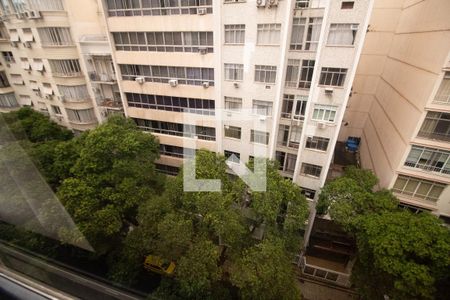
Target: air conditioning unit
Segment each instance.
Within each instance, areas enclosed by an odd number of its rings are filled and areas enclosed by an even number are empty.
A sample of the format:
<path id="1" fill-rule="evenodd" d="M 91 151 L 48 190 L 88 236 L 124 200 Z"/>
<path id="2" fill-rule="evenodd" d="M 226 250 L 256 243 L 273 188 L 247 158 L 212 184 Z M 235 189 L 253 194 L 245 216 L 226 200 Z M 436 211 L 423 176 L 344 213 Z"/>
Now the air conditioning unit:
<path id="1" fill-rule="evenodd" d="M 235 88 L 239 88 L 239 83 L 238 82 L 234 82 L 233 84 Z"/>
<path id="2" fill-rule="evenodd" d="M 198 49 L 199 53 L 203 55 L 207 54 L 207 47 L 199 47 Z"/>
<path id="3" fill-rule="evenodd" d="M 11 67 L 10 63 L 6 63 L 7 68 L 8 67 Z"/>
<path id="4" fill-rule="evenodd" d="M 178 80 L 176 79 L 173 79 L 169 80 L 169 85 L 172 87 L 176 87 L 178 84 Z"/>
<path id="5" fill-rule="evenodd" d="M 321 122 L 317 124 L 317 126 L 319 129 L 323 129 L 326 128 L 326 123 Z"/>
<path id="6" fill-rule="evenodd" d="M 334 89 L 330 87 L 328 87 L 324 89 L 325 94 L 329 95 L 333 94 Z"/>
<path id="7" fill-rule="evenodd" d="M 53 96 L 48 94 L 46 96 L 45 94 L 45 99 L 50 100 L 54 99 L 53 98 Z"/>
<path id="8" fill-rule="evenodd" d="M 200 15 L 205 15 L 207 13 L 207 9 L 205 8 L 198 8 L 197 10 L 197 14 Z"/>
<path id="9" fill-rule="evenodd" d="M 17 44 L 18 42 L 11 41 L 10 43 L 11 47 L 17 47 Z"/>
<path id="10" fill-rule="evenodd" d="M 203 82 L 202 85 L 204 88 L 208 88 L 210 85 L 210 83 L 208 82 Z"/>
<path id="11" fill-rule="evenodd" d="M 36 96 L 41 97 L 42 97 L 41 92 L 38 90 L 35 94 Z"/>
<path id="12" fill-rule="evenodd" d="M 25 48 L 31 48 L 31 43 L 29 42 L 24 42 L 23 45 Z"/>
<path id="13" fill-rule="evenodd" d="M 271 7 L 276 7 L 278 4 L 278 0 L 267 0 L 268 2 L 268 6 Z"/>
<path id="14" fill-rule="evenodd" d="M 24 17 L 25 16 L 21 13 L 17 13 L 15 14 L 17 19 L 23 19 Z"/>
<path id="15" fill-rule="evenodd" d="M 145 78 L 143 77 L 136 77 L 135 80 L 137 82 L 140 84 L 143 84 L 145 82 Z"/>
<path id="16" fill-rule="evenodd" d="M 259 7 L 265 7 L 266 5 L 266 0 L 256 0 L 256 6 Z"/>
<path id="17" fill-rule="evenodd" d="M 36 10 L 32 10 L 27 12 L 27 17 L 30 19 L 38 19 L 42 17 L 41 14 L 41 12 Z"/>
<path id="18" fill-rule="evenodd" d="M 265 121 L 267 118 L 268 117 L 264 115 L 260 115 L 259 118 L 260 121 Z"/>

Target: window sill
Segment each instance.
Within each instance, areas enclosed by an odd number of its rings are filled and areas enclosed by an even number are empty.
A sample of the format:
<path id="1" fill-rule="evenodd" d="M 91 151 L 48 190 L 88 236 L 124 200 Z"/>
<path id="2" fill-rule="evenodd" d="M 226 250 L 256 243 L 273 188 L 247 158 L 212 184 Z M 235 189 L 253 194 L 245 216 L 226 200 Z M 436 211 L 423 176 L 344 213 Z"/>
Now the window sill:
<path id="1" fill-rule="evenodd" d="M 306 150 L 322 154 L 326 154 L 328 152 L 325 150 L 326 151 L 317 149 L 310 148 L 306 148 L 305 146 L 305 150 Z"/>
<path id="2" fill-rule="evenodd" d="M 278 47 L 281 45 L 279 44 L 256 44 L 256 46 L 269 47 Z"/>
<path id="3" fill-rule="evenodd" d="M 223 43 L 223 46 L 245 46 L 245 43 Z"/>
<path id="4" fill-rule="evenodd" d="M 239 138 L 240 139 L 231 137 L 224 136 L 225 140 L 226 139 L 237 141 L 241 141 L 241 139 Z"/>
<path id="5" fill-rule="evenodd" d="M 300 175 L 306 177 L 314 179 L 320 179 L 320 175 L 319 177 L 312 175 L 308 174 L 300 173 Z"/>
<path id="6" fill-rule="evenodd" d="M 338 86 L 324 85 L 318 84 L 318 87 L 323 88 L 331 88 L 340 89 L 344 89 L 344 87 L 342 86 Z"/>
<path id="7" fill-rule="evenodd" d="M 242 0 L 240 1 L 235 1 L 225 2 L 224 0 L 223 4 L 234 4 L 245 3 L 248 1 Z"/>
<path id="8" fill-rule="evenodd" d="M 355 48 L 355 45 L 341 45 L 327 44 L 326 47 L 330 47 L 345 48 Z"/>

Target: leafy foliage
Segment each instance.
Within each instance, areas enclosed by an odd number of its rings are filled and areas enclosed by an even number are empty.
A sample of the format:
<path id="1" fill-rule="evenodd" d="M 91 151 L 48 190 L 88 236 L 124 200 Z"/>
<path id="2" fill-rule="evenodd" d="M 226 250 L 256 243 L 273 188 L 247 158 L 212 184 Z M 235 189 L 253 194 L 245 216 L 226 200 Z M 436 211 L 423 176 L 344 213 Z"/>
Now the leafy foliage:
<path id="1" fill-rule="evenodd" d="M 437 218 L 427 213 L 416 215 L 406 211 L 398 211 L 381 214 L 371 214 L 367 216 L 358 218 L 359 228 L 357 235 L 359 255 L 358 267 L 355 271 L 355 279 L 362 291 L 370 298 L 381 297 L 384 293 L 395 299 L 434 299 L 435 281 L 444 278 L 450 265 L 450 233 Z"/>

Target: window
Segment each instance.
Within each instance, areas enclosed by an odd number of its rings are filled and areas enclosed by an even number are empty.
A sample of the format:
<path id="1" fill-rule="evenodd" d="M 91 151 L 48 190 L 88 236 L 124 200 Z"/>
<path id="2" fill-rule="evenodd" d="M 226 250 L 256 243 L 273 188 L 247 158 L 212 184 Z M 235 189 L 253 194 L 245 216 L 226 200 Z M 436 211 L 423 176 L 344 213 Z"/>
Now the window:
<path id="1" fill-rule="evenodd" d="M 225 96 L 224 100 L 225 102 L 225 108 L 226 110 L 235 111 L 240 111 L 242 108 L 242 98 L 228 97 Z"/>
<path id="2" fill-rule="evenodd" d="M 319 41 L 322 22 L 322 18 L 318 18 L 294 17 L 293 20 L 290 45 L 290 50 L 298 50 L 313 51 L 317 50 L 318 43 Z"/>
<path id="3" fill-rule="evenodd" d="M 301 174 L 315 177 L 320 177 L 322 167 L 317 165 L 306 163 L 302 163 L 301 170 Z"/>
<path id="4" fill-rule="evenodd" d="M 42 83 L 43 86 L 42 91 L 44 94 L 49 95 L 54 95 L 54 93 L 52 85 L 49 83 Z"/>
<path id="5" fill-rule="evenodd" d="M 18 107 L 19 105 L 16 98 L 15 94 L 12 92 L 13 93 L 1 94 L 0 95 L 0 107 L 3 108 L 11 108 Z"/>
<path id="6" fill-rule="evenodd" d="M 257 82 L 270 83 L 275 83 L 276 79 L 276 74 L 277 68 L 276 66 L 256 65 L 255 66 L 255 81 Z"/>
<path id="7" fill-rule="evenodd" d="M 314 199 L 315 197 L 316 191 L 314 190 L 303 187 L 301 187 L 301 194 L 305 196 L 308 199 Z"/>
<path id="8" fill-rule="evenodd" d="M 172 176 L 176 176 L 179 172 L 180 168 L 178 167 L 167 165 L 155 163 L 155 169 L 161 173 L 163 173 Z"/>
<path id="9" fill-rule="evenodd" d="M 272 113 L 272 102 L 267 101 L 253 100 L 253 113 L 258 114 L 256 115 L 270 116 Z"/>
<path id="10" fill-rule="evenodd" d="M 33 64 L 32 68 L 35 70 L 39 72 L 41 72 L 45 71 L 44 64 L 42 60 L 43 59 L 33 59 Z"/>
<path id="11" fill-rule="evenodd" d="M 37 81 L 33 80 L 30 80 L 29 83 L 30 88 L 34 91 L 38 91 L 39 89 L 39 87 Z"/>
<path id="12" fill-rule="evenodd" d="M 93 123 L 97 121 L 95 115 L 95 114 L 92 108 L 79 110 L 69 109 L 66 108 L 67 115 L 70 122 L 79 123 Z"/>
<path id="13" fill-rule="evenodd" d="M 224 155 L 227 160 L 229 159 L 231 161 L 235 163 L 239 163 L 240 161 L 240 153 L 230 151 L 226 150 L 224 150 Z"/>
<path id="14" fill-rule="evenodd" d="M 358 24 L 331 24 L 330 27 L 328 38 L 328 45 L 354 45 L 355 39 L 357 32 L 358 28 Z"/>
<path id="15" fill-rule="evenodd" d="M 239 139 L 241 139 L 241 128 L 239 127 L 225 125 L 224 128 L 224 133 L 225 137 Z"/>
<path id="16" fill-rule="evenodd" d="M 41 43 L 43 47 L 50 46 L 70 46 L 74 44 L 71 37 L 70 31 L 68 27 L 45 27 L 43 28 L 37 28 L 40 37 Z"/>
<path id="17" fill-rule="evenodd" d="M 353 9 L 354 5 L 354 1 L 343 1 L 341 5 L 341 9 Z"/>
<path id="18" fill-rule="evenodd" d="M 52 60 L 49 60 L 50 67 L 54 76 L 69 77 L 73 77 L 80 76 L 82 75 L 80 66 L 79 61 L 78 59 L 62 60 L 56 60 L 50 59 Z"/>
<path id="19" fill-rule="evenodd" d="M 442 193 L 446 187 L 446 185 L 441 183 L 426 180 L 403 175 L 399 175 L 392 189 L 395 192 L 404 195 L 426 200 L 433 201 L 437 201 Z"/>
<path id="20" fill-rule="evenodd" d="M 29 62 L 28 58 L 22 58 L 24 57 L 20 58 L 21 64 L 21 68 L 28 71 L 31 70 L 31 66 Z"/>
<path id="21" fill-rule="evenodd" d="M 296 4 L 295 8 L 301 9 L 302 8 L 308 8 L 309 6 L 309 4 L 310 0 L 296 0 Z"/>
<path id="22" fill-rule="evenodd" d="M 261 144 L 268 145 L 269 141 L 269 133 L 267 132 L 255 130 L 251 130 L 251 136 L 250 140 L 251 142 Z"/>
<path id="23" fill-rule="evenodd" d="M 19 95 L 19 104 L 23 106 L 30 106 L 32 102 L 31 101 L 31 97 L 28 95 Z"/>
<path id="24" fill-rule="evenodd" d="M 20 42 L 20 39 L 17 29 L 10 29 L 9 31 L 10 41 L 13 42 Z"/>
<path id="25" fill-rule="evenodd" d="M 293 154 L 279 151 L 276 151 L 275 158 L 279 163 L 279 169 L 287 174 L 291 175 L 294 173 L 296 162 L 297 156 Z"/>
<path id="26" fill-rule="evenodd" d="M 117 51 L 143 51 L 166 52 L 198 52 L 202 49 L 209 53 L 213 53 L 213 32 L 114 32 L 113 35 Z"/>
<path id="27" fill-rule="evenodd" d="M 238 81 L 242 81 L 243 79 L 243 64 L 226 64 L 224 65 L 225 73 L 225 80 Z"/>
<path id="28" fill-rule="evenodd" d="M 237 24 L 233 25 L 231 24 L 229 25 L 225 25 L 225 44 L 244 44 L 245 42 L 245 25 L 243 24 Z"/>
<path id="29" fill-rule="evenodd" d="M 123 80 L 130 80 L 134 81 L 137 77 L 142 77 L 148 82 L 167 83 L 172 79 L 177 79 L 178 84 L 195 85 L 201 85 L 205 82 L 209 82 L 209 85 L 214 85 L 214 68 L 208 68 L 184 67 L 138 65 L 133 65 L 121 64 L 120 67 Z"/>
<path id="30" fill-rule="evenodd" d="M 285 83 L 286 87 L 298 88 L 305 89 L 309 89 L 311 85 L 315 62 L 314 60 L 306 60 L 288 59 L 288 62 L 286 70 L 286 79 Z"/>
<path id="31" fill-rule="evenodd" d="M 191 14 L 196 15 L 200 13 L 210 14 L 213 12 L 212 5 L 212 0 L 199 0 L 195 1 L 185 0 L 159 1 L 141 0 L 142 1 L 130 0 L 107 0 L 106 2 L 109 16 L 112 17 L 119 16 L 117 17 L 130 16 L 155 16 Z"/>
<path id="32" fill-rule="evenodd" d="M 159 121 L 144 119 L 133 118 L 139 128 L 143 130 L 160 134 L 164 134 L 177 136 L 192 137 L 197 136 L 198 139 L 214 141 L 215 139 L 215 128 L 211 127 L 207 127 L 196 125 L 192 125 L 177 123 Z"/>
<path id="33" fill-rule="evenodd" d="M 273 23 L 271 24 L 258 24 L 257 27 L 257 45 L 277 45 L 279 44 L 281 29 L 281 24 L 277 24 Z"/>
<path id="34" fill-rule="evenodd" d="M 62 0 L 28 0 L 28 6 L 30 10 L 45 11 L 61 11 L 65 10 L 63 5 Z"/>
<path id="35" fill-rule="evenodd" d="M 17 85 L 24 85 L 24 81 L 21 74 L 10 74 L 11 79 L 11 83 Z"/>
<path id="36" fill-rule="evenodd" d="M 308 96 L 297 95 L 283 94 L 283 100 L 281 112 L 281 118 L 293 119 L 300 120 L 304 120 L 306 109 L 307 104 Z"/>
<path id="37" fill-rule="evenodd" d="M 450 151 L 441 150 L 437 149 L 413 145 L 407 158 L 404 165 L 410 167 L 417 168 L 428 171 L 441 173 L 446 174 L 450 174 Z"/>
<path id="38" fill-rule="evenodd" d="M 315 104 L 313 113 L 312 120 L 319 121 L 334 122 L 337 110 L 337 107 L 328 105 Z"/>
<path id="39" fill-rule="evenodd" d="M 450 142 L 450 113 L 438 112 L 429 111 L 424 121 L 417 136 L 426 138 L 440 140 Z"/>
<path id="40" fill-rule="evenodd" d="M 7 63 L 14 63 L 15 61 L 13 54 L 11 51 L 2 51 L 2 55 L 4 59 Z"/>
<path id="41" fill-rule="evenodd" d="M 5 72 L 4 71 L 0 71 L 0 88 L 5 88 L 10 86 L 10 85 Z"/>
<path id="42" fill-rule="evenodd" d="M 179 147 L 177 146 L 162 144 L 160 144 L 160 154 L 163 155 L 181 158 L 185 158 L 185 151 L 187 157 L 193 157 L 195 154 L 195 149 Z"/>
<path id="43" fill-rule="evenodd" d="M 310 149 L 314 149 L 322 151 L 327 151 L 327 148 L 329 143 L 329 139 L 316 136 L 310 136 L 308 137 L 307 138 L 305 148 Z"/>
<path id="44" fill-rule="evenodd" d="M 31 29 L 29 28 L 24 28 L 22 29 L 23 35 L 23 41 L 26 42 L 34 42 L 34 37 Z"/>
<path id="45" fill-rule="evenodd" d="M 135 107 L 139 108 L 161 110 L 179 112 L 185 112 L 198 114 L 205 115 L 215 115 L 215 104 L 214 100 L 191 98 L 178 97 L 174 96 L 156 95 L 147 94 L 129 93 L 125 93 L 129 108 L 130 107 Z"/>
<path id="46" fill-rule="evenodd" d="M 445 72 L 443 79 L 435 96 L 433 101 L 434 103 L 445 104 L 450 104 L 450 72 Z"/>
<path id="47" fill-rule="evenodd" d="M 279 127 L 277 143 L 279 146 L 283 146 L 291 148 L 298 149 L 301 137 L 302 130 L 302 126 L 296 126 L 280 125 Z"/>
<path id="48" fill-rule="evenodd" d="M 70 101 L 84 101 L 90 98 L 86 85 L 69 86 L 59 85 L 58 84 L 58 89 L 60 93 L 64 98 L 65 100 Z"/>
<path id="49" fill-rule="evenodd" d="M 51 105 L 51 108 L 54 114 L 59 115 L 63 114 L 62 113 L 61 110 L 59 106 Z"/>
<path id="50" fill-rule="evenodd" d="M 326 68 L 322 68 L 321 74 L 319 82 L 320 85 L 331 86 L 341 87 L 344 83 L 347 71 L 347 69 L 341 68 L 336 68 L 324 67 Z"/>

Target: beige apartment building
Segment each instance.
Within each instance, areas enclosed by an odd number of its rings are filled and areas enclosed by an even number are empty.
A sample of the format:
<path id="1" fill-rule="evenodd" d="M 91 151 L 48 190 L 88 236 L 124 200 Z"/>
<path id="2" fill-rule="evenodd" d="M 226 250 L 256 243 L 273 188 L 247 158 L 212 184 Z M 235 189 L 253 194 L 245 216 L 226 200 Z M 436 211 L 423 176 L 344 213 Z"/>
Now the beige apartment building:
<path id="1" fill-rule="evenodd" d="M 353 90 L 344 119 L 350 124 L 341 130 L 340 139 L 349 136 L 361 136 L 361 162 L 363 167 L 373 169 L 380 179 L 380 187 L 392 189 L 404 206 L 416 211 L 428 210 L 439 216 L 448 222 L 450 217 L 450 17 L 450 0 L 391 0 L 375 2 L 369 28 L 353 85 Z"/>

